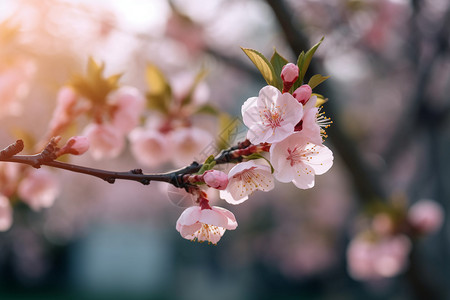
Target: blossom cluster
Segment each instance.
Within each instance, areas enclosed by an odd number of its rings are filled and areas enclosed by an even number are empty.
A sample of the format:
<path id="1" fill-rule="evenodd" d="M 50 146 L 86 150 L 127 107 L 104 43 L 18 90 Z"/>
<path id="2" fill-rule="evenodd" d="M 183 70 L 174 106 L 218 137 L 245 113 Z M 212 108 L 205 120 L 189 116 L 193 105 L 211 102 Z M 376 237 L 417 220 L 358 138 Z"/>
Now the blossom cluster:
<path id="1" fill-rule="evenodd" d="M 298 80 L 300 70 L 296 64 L 286 63 L 281 70 L 282 89 L 269 85 L 262 88 L 259 93 L 258 97 L 251 97 L 244 102 L 241 109 L 243 122 L 248 129 L 247 136 L 250 146 L 241 150 L 240 155 L 245 154 L 246 160 L 238 163 L 227 173 L 214 176 L 217 181 L 215 185 L 220 187 L 220 197 L 230 204 L 236 205 L 244 202 L 256 190 L 267 192 L 274 188 L 275 180 L 285 183 L 291 182 L 300 189 L 309 189 L 315 185 L 315 175 L 321 175 L 328 171 L 333 163 L 333 155 L 331 150 L 322 143 L 326 137 L 325 129 L 332 122 L 322 114 L 317 106 L 318 101 L 317 96 L 312 94 L 312 87 L 306 83 L 293 90 L 294 83 Z M 223 215 L 204 203 L 208 201 L 202 195 L 198 201 L 199 207 L 190 207 L 182 214 L 177 223 L 177 229 L 184 238 L 202 241 L 206 240 L 215 244 L 227 229 L 234 229 L 237 224 L 232 213 L 222 209 Z M 195 232 L 185 230 L 186 226 L 192 226 L 193 223 L 197 227 Z M 197 176 L 190 180 L 194 182 L 202 180 Z M 205 219 L 202 214 L 207 214 L 210 219 Z M 225 224 L 222 227 L 216 224 Z"/>

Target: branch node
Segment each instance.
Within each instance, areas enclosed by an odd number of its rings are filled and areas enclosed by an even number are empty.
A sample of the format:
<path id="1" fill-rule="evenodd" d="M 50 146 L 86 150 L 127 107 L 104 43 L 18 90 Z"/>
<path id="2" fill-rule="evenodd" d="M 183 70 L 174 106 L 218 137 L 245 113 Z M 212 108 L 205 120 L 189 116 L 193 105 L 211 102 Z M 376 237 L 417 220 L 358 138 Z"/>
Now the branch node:
<path id="1" fill-rule="evenodd" d="M 143 175 L 143 173 L 142 169 L 134 169 L 130 171 L 132 172 L 130 173 L 134 174 Z"/>
<path id="2" fill-rule="evenodd" d="M 114 184 L 115 182 L 115 178 L 113 177 L 107 177 L 102 179 L 106 180 L 105 181 L 111 184 Z"/>
<path id="3" fill-rule="evenodd" d="M 151 181 L 151 180 L 145 178 L 139 181 L 144 185 L 149 185 Z"/>
<path id="4" fill-rule="evenodd" d="M 4 149 L 0 151 L 0 158 L 9 158 L 21 152 L 24 148 L 24 144 L 22 140 L 20 139 L 8 146 Z"/>

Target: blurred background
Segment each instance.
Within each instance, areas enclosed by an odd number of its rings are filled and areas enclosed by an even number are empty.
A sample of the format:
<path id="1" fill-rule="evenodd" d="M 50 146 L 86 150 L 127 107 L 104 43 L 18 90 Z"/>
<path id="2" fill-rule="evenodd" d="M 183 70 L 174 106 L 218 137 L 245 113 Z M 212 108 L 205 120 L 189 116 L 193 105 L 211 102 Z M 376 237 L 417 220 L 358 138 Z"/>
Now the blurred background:
<path id="1" fill-rule="evenodd" d="M 194 76 L 202 67 L 208 71 L 205 81 L 209 102 L 233 116 L 239 117 L 242 103 L 259 92 L 266 83 L 239 47 L 253 48 L 270 58 L 274 48 L 291 62 L 295 62 L 299 53 L 326 37 L 315 55 L 307 77 L 317 73 L 332 76 L 316 90 L 329 99 L 322 110 L 334 121 L 325 144 L 333 150 L 336 162 L 329 172 L 316 178 L 316 186 L 310 190 L 300 190 L 291 184 L 277 183 L 276 188 L 268 193 L 256 192 L 246 203 L 234 207 L 217 198 L 214 202 L 235 213 L 239 226 L 237 230 L 227 232 L 217 246 L 186 241 L 175 229 L 175 223 L 184 208 L 166 185 L 154 183 L 146 187 L 133 182 L 118 181 L 114 185 L 86 176 L 57 170 L 61 192 L 53 207 L 36 212 L 21 203 L 14 205 L 14 224 L 9 231 L 0 233 L 0 299 L 377 299 L 450 299 L 449 225 L 442 217 L 448 214 L 450 191 L 450 125 L 450 54 L 448 50 L 450 31 L 450 3 L 446 0 L 266 0 L 174 0 L 128 1 L 1 0 L 0 6 L 0 81 L 12 62 L 22 67 L 13 97 L 8 83 L 0 84 L 1 106 L 0 133 L 2 148 L 14 141 L 19 134 L 37 140 L 43 136 L 55 106 L 58 91 L 74 74 L 84 72 L 89 56 L 105 63 L 105 74 L 124 73 L 120 81 L 146 93 L 145 66 L 149 62 L 158 66 L 168 79 L 175 82 L 184 76 Z M 110 170 L 129 170 L 140 166 L 127 149 L 118 158 L 98 161 L 87 155 L 73 159 L 73 163 Z M 414 228 L 409 206 L 432 199 L 432 209 L 420 207 L 418 214 L 425 212 L 424 221 Z M 210 128 L 214 118 L 202 116 L 195 120 L 201 127 Z M 153 169 L 144 167 L 144 172 L 168 171 L 175 167 L 168 163 Z"/>

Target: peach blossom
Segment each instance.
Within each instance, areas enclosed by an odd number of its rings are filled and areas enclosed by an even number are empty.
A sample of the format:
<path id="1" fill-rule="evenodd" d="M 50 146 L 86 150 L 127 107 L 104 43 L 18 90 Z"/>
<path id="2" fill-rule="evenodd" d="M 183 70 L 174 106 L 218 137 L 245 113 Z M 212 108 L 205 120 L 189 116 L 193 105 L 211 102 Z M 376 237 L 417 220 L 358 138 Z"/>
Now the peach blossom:
<path id="1" fill-rule="evenodd" d="M 83 133 L 88 139 L 90 146 L 90 152 L 93 158 L 97 160 L 104 158 L 113 158 L 118 156 L 122 151 L 125 145 L 124 142 L 124 138 L 123 134 L 114 127 L 108 124 L 104 124 L 90 123 L 85 129 Z"/>
<path id="2" fill-rule="evenodd" d="M 168 161 L 170 157 L 171 151 L 169 141 L 167 136 L 158 131 L 153 129 L 135 128 L 128 136 L 131 143 L 131 150 L 134 156 L 138 162 L 146 166 L 150 167 L 154 167 L 162 164 Z"/>
<path id="3" fill-rule="evenodd" d="M 194 160 L 201 161 L 205 159 L 205 155 L 204 150 L 212 143 L 214 143 L 214 140 L 210 133 L 202 129 L 195 127 L 190 127 L 188 128 L 179 128 L 171 132 L 169 136 L 170 138 L 170 142 L 169 144 L 173 151 L 171 157 L 174 164 L 180 167 L 192 163 Z"/>
<path id="4" fill-rule="evenodd" d="M 112 118 L 112 123 L 115 128 L 125 134 L 129 132 L 138 125 L 140 117 L 145 107 L 145 99 L 139 90 L 133 87 L 129 86 L 123 86 L 108 96 L 108 100 L 109 104 L 113 105 L 115 108 Z"/>
<path id="5" fill-rule="evenodd" d="M 257 165 L 252 159 L 251 161 L 240 163 L 233 167 L 228 174 L 228 186 L 225 190 L 220 191 L 220 197 L 229 203 L 234 205 L 239 204 L 247 200 L 249 195 L 253 193 L 255 190 L 268 191 L 272 190 L 274 186 L 273 176 L 269 167 L 264 165 Z"/>
<path id="6" fill-rule="evenodd" d="M 194 206 L 186 209 L 181 215 L 177 221 L 176 226 L 176 230 L 179 231 L 181 236 L 186 239 L 192 240 L 196 240 L 200 242 L 205 241 L 215 244 L 219 241 L 227 229 L 232 230 L 236 229 L 237 223 L 234 214 L 223 208 L 215 206 L 203 209 L 199 206 Z"/>
<path id="7" fill-rule="evenodd" d="M 215 170 L 208 170 L 203 174 L 203 178 L 207 186 L 220 190 L 224 190 L 227 187 L 228 183 L 228 175 L 221 171 Z"/>
<path id="8" fill-rule="evenodd" d="M 293 182 L 298 188 L 305 189 L 312 188 L 315 183 L 315 175 L 319 175 L 323 174 L 329 170 L 333 163 L 333 155 L 330 149 L 324 146 L 310 143 L 308 138 L 300 132 L 291 135 L 284 140 L 273 145 L 270 150 L 270 160 L 275 170 L 275 178 L 281 182 Z"/>
<path id="9" fill-rule="evenodd" d="M 277 88 L 269 85 L 262 88 L 259 93 L 259 96 L 250 98 L 243 103 L 242 110 L 243 122 L 249 129 L 247 137 L 253 144 L 257 144 L 265 142 L 272 143 L 278 142 L 284 139 L 293 133 L 295 127 L 301 119 L 303 115 L 303 107 L 291 94 L 287 93 L 282 94 Z"/>
<path id="10" fill-rule="evenodd" d="M 25 202 L 33 209 L 37 211 L 43 208 L 47 208 L 53 205 L 54 202 L 59 193 L 59 188 L 58 183 L 54 175 L 49 171 L 45 169 L 34 169 L 29 171 L 25 178 L 20 182 L 18 189 L 18 193 L 20 198 Z"/>

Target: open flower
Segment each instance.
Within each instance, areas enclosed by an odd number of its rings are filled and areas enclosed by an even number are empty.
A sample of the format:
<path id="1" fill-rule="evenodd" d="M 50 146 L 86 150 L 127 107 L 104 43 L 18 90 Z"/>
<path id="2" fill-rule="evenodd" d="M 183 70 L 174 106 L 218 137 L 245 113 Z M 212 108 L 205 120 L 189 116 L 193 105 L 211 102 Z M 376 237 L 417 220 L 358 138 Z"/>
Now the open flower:
<path id="1" fill-rule="evenodd" d="M 225 190 L 220 191 L 220 197 L 231 204 L 239 204 L 248 199 L 248 196 L 256 190 L 269 191 L 274 188 L 273 176 L 269 167 L 264 165 L 257 165 L 253 160 L 247 162 L 239 163 L 231 169 L 228 175 L 228 186 Z"/>
<path id="2" fill-rule="evenodd" d="M 282 94 L 278 89 L 272 86 L 265 86 L 259 91 L 259 96 L 250 98 L 243 104 L 242 108 L 243 122 L 249 129 L 246 137 L 254 144 L 265 142 L 272 143 L 278 142 L 284 139 L 294 132 L 295 125 L 300 121 L 303 115 L 303 107 L 291 94 L 287 93 Z"/>
<path id="3" fill-rule="evenodd" d="M 333 163 L 333 155 L 330 149 L 324 146 L 313 144 L 301 132 L 293 134 L 279 143 L 272 145 L 270 152 L 270 160 L 275 170 L 275 178 L 281 182 L 293 182 L 298 188 L 305 189 L 311 188 L 315 185 L 314 176 L 323 174 L 330 169 Z"/>
<path id="4" fill-rule="evenodd" d="M 181 215 L 177 221 L 176 226 L 176 230 L 180 232 L 181 236 L 186 239 L 200 241 L 198 242 L 207 241 L 216 245 L 227 229 L 234 230 L 238 226 L 234 215 L 229 211 L 220 207 L 214 206 L 207 208 L 203 208 L 199 206 L 194 206 L 186 209 Z"/>
<path id="5" fill-rule="evenodd" d="M 194 160 L 204 160 L 204 151 L 214 140 L 210 133 L 200 128 L 196 127 L 184 128 L 179 128 L 175 130 L 170 133 L 170 144 L 172 148 L 173 152 L 172 158 L 173 162 L 176 166 L 182 166 L 190 163 Z"/>

